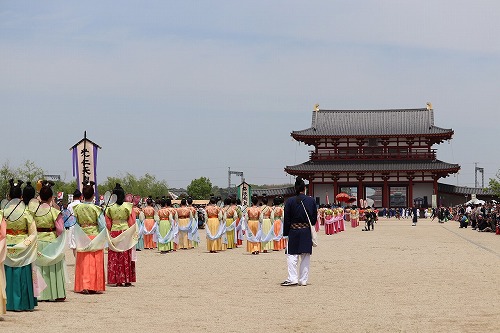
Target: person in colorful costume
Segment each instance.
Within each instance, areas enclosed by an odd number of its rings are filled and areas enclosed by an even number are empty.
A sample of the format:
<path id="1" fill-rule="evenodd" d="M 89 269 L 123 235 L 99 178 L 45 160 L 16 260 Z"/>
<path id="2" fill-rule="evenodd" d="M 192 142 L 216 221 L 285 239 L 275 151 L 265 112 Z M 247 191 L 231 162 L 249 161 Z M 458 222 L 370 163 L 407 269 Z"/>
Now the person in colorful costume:
<path id="1" fill-rule="evenodd" d="M 237 210 L 236 209 L 236 205 L 232 205 L 231 197 L 230 199 L 229 197 L 224 200 L 224 206 L 222 209 L 223 220 L 225 221 L 226 225 L 226 230 L 227 244 L 222 246 L 228 249 L 232 249 L 236 247 L 237 240 L 236 231 L 237 227 L 236 226 L 236 222 L 238 218 Z"/>
<path id="2" fill-rule="evenodd" d="M 267 194 L 263 194 L 261 210 L 261 215 L 260 217 L 262 229 L 262 238 L 263 240 L 261 244 L 261 252 L 266 253 L 273 250 L 273 246 L 274 244 L 272 238 L 271 240 L 265 239 L 269 235 L 274 236 L 274 228 L 273 224 L 271 220 L 271 209 L 268 205 L 268 199 L 266 195 Z"/>
<path id="3" fill-rule="evenodd" d="M 241 200 L 234 197 L 231 200 L 231 204 L 235 207 L 237 214 L 236 226 L 237 230 L 237 238 L 235 247 L 237 247 L 243 244 L 244 235 L 243 234 L 242 223 L 241 223 L 243 215 L 243 209 L 241 204 Z"/>
<path id="4" fill-rule="evenodd" d="M 144 218 L 144 214 L 143 214 L 141 209 L 139 206 L 139 200 L 136 201 L 138 202 L 132 202 L 134 203 L 134 207 L 133 208 L 136 218 L 136 223 L 139 231 L 138 236 L 138 241 L 136 245 L 136 251 L 140 251 L 144 249 L 144 243 L 143 232 L 144 224 L 143 226 Z"/>
<path id="5" fill-rule="evenodd" d="M 278 251 L 283 250 L 286 246 L 286 241 L 283 235 L 283 223 L 282 221 L 284 213 L 283 207 L 281 206 L 283 202 L 283 196 L 273 198 L 273 206 L 271 210 L 271 219 L 273 222 L 274 235 L 273 246 L 273 251 Z"/>
<path id="6" fill-rule="evenodd" d="M 340 207 L 338 209 L 337 207 L 337 212 L 336 219 L 337 223 L 336 228 L 337 226 L 337 232 L 340 232 L 345 230 L 344 210 L 344 209 Z"/>
<path id="7" fill-rule="evenodd" d="M 359 226 L 359 213 L 358 209 L 354 206 L 350 208 L 350 215 L 351 227 L 355 228 L 355 227 Z"/>
<path id="8" fill-rule="evenodd" d="M 144 227 L 144 233 L 143 237 L 144 243 L 144 249 L 156 249 L 156 244 L 153 239 L 153 236 L 156 231 L 155 214 L 156 213 L 153 204 L 153 200 L 150 195 L 146 200 L 147 206 L 143 208 L 143 212 L 145 216 L 144 223 L 143 221 Z"/>
<path id="9" fill-rule="evenodd" d="M 191 244 L 192 248 L 195 248 L 199 246 L 200 236 L 199 237 L 198 226 L 198 213 L 197 209 L 193 206 L 193 199 L 189 196 L 186 201 L 188 209 L 190 210 L 192 222 L 191 223 L 191 228 L 190 232 L 191 240 Z"/>
<path id="10" fill-rule="evenodd" d="M 193 248 L 192 243 L 190 239 L 189 234 L 191 227 L 192 215 L 192 211 L 187 205 L 187 199 L 183 198 L 180 203 L 180 207 L 176 208 L 176 213 L 178 217 L 178 225 L 179 229 L 178 236 L 178 249 L 189 249 Z"/>
<path id="11" fill-rule="evenodd" d="M 175 208 L 171 207 L 171 199 L 167 199 L 163 197 L 159 200 L 161 208 L 157 211 L 158 227 L 157 237 L 158 250 L 163 254 L 170 252 L 175 250 L 174 239 L 176 235 L 176 231 L 175 229 L 178 218 Z"/>
<path id="12" fill-rule="evenodd" d="M 66 299 L 65 276 L 65 258 L 64 253 L 66 240 L 64 226 L 64 221 L 60 211 L 54 208 L 50 208 L 47 213 L 40 216 L 36 210 L 32 212 L 37 229 L 37 235 L 38 251 L 42 252 L 50 246 L 57 249 L 50 254 L 55 258 L 47 265 L 38 264 L 45 283 L 47 286 L 42 292 L 38 298 L 39 301 L 63 301 Z M 42 205 L 46 204 L 49 208 L 53 198 L 53 192 L 51 187 L 55 184 L 53 182 L 43 181 L 39 195 L 41 201 L 38 210 L 43 210 Z"/>
<path id="13" fill-rule="evenodd" d="M 5 273 L 4 262 L 6 255 L 7 250 L 6 243 L 6 228 L 7 224 L 3 216 L 3 211 L 0 210 L 0 321 L 4 320 L 2 314 L 6 314 L 6 306 Z"/>
<path id="14" fill-rule="evenodd" d="M 205 225 L 207 237 L 207 250 L 211 253 L 216 253 L 222 250 L 222 236 L 221 229 L 222 213 L 220 209 L 216 204 L 217 200 L 215 197 L 211 197 L 209 203 L 205 209 Z"/>
<path id="15" fill-rule="evenodd" d="M 260 238 L 261 232 L 261 224 L 260 220 L 261 210 L 257 205 L 258 201 L 258 197 L 256 195 L 252 195 L 251 202 L 252 200 L 252 206 L 247 208 L 245 215 L 245 220 L 247 225 L 246 229 L 247 239 L 247 252 L 251 253 L 255 255 L 259 254 L 261 250 L 261 244 L 259 240 L 259 242 L 253 241 L 248 238 L 255 237 Z"/>
<path id="16" fill-rule="evenodd" d="M 15 208 L 11 214 L 8 210 L 4 210 L 4 216 L 6 227 L 6 238 L 7 254 L 4 262 L 6 282 L 6 311 L 33 311 L 35 307 L 38 303 L 35 294 L 33 279 L 33 269 L 32 264 L 36 259 L 36 238 L 37 236 L 36 225 L 32 215 L 25 207 L 24 203 L 20 201 L 18 209 L 22 209 L 22 214 L 15 220 L 11 221 L 12 215 L 19 215 Z M 15 184 L 13 179 L 9 181 L 10 187 L 9 194 L 9 198 L 21 200 L 22 194 L 21 185 L 23 182 L 19 180 Z"/>
<path id="17" fill-rule="evenodd" d="M 335 210 L 333 210 L 329 207 L 325 207 L 324 213 L 325 233 L 327 235 L 331 235 L 337 233 L 336 229 L 335 216 Z"/>
<path id="18" fill-rule="evenodd" d="M 112 205 L 105 210 L 106 226 L 112 239 L 116 238 L 127 231 L 130 228 L 136 228 L 136 218 L 132 203 L 128 202 L 124 202 L 125 198 L 125 191 L 118 182 L 113 190 L 113 194 L 116 195 L 116 203 Z M 118 252 L 110 248 L 108 250 L 108 267 L 107 265 L 108 284 L 113 284 L 117 286 L 123 286 L 127 287 L 132 285 L 136 281 L 135 260 L 133 257 L 133 248 L 127 250 Z"/>
<path id="19" fill-rule="evenodd" d="M 82 190 L 84 201 L 73 208 L 74 214 L 77 224 L 75 225 L 74 232 L 77 252 L 75 268 L 75 274 L 74 291 L 85 294 L 91 294 L 102 293 L 105 289 L 104 256 L 104 249 L 105 243 L 99 244 L 94 246 L 93 240 L 102 235 L 106 226 L 105 218 L 100 207 L 94 204 L 94 182 L 84 183 Z"/>
<path id="20" fill-rule="evenodd" d="M 73 209 L 76 205 L 81 203 L 82 195 L 81 191 L 79 189 L 75 189 L 73 193 L 73 200 L 72 202 L 68 204 L 67 208 L 72 215 L 73 213 Z M 67 236 L 70 249 L 72 249 L 73 254 L 76 258 L 76 246 L 74 234 L 74 225 L 69 227 Z"/>

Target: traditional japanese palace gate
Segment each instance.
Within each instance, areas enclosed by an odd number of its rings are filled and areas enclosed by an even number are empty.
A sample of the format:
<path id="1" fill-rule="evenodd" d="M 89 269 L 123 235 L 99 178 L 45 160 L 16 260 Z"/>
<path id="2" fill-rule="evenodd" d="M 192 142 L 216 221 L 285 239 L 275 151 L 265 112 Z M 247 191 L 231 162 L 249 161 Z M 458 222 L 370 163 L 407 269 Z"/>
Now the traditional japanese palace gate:
<path id="1" fill-rule="evenodd" d="M 294 139 L 314 147 L 307 162 L 297 165 L 284 167 L 287 173 L 296 176 L 300 176 L 309 181 L 309 194 L 317 198 L 323 204 L 327 193 L 333 198 L 342 191 L 358 199 L 365 199 L 370 205 L 378 207 L 408 207 L 414 204 L 421 206 L 430 206 L 434 194 L 434 205 L 438 204 L 438 179 L 458 172 L 461 167 L 457 164 L 451 164 L 436 159 L 436 151 L 432 146 L 451 139 L 454 133 L 452 129 L 444 129 L 434 125 L 434 112 L 429 102 L 427 108 L 382 110 L 320 110 L 318 105 L 312 113 L 312 124 L 310 128 L 299 131 L 294 131 L 290 134 Z"/>

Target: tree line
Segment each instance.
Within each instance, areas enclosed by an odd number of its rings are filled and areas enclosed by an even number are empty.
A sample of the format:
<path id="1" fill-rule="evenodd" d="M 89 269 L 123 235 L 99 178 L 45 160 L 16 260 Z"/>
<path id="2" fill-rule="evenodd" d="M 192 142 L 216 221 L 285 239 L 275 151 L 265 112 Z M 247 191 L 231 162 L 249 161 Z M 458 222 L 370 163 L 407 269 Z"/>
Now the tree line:
<path id="1" fill-rule="evenodd" d="M 116 183 L 120 183 L 127 193 L 130 193 L 144 197 L 152 196 L 153 198 L 167 196 L 169 192 L 169 188 L 166 181 L 157 179 L 155 176 L 148 173 L 140 177 L 127 173 L 126 174 L 112 177 L 107 177 L 107 179 L 98 183 L 98 190 L 99 194 L 103 194 L 107 191 L 111 191 L 115 187 Z M 28 160 L 18 167 L 12 167 L 7 160 L 0 169 L 0 199 L 7 197 L 9 189 L 8 179 L 22 180 L 24 182 L 30 181 L 34 187 L 37 181 L 44 178 L 46 172 L 32 161 Z M 191 181 L 186 189 L 187 195 L 196 200 L 209 199 L 210 195 L 219 196 L 222 198 L 237 194 L 235 188 L 221 188 L 212 184 L 209 178 L 205 177 L 201 177 Z M 53 193 L 64 192 L 65 196 L 74 192 L 77 187 L 76 180 L 65 181 L 66 180 L 54 181 Z M 263 185 L 252 185 L 253 188 L 262 188 Z"/>

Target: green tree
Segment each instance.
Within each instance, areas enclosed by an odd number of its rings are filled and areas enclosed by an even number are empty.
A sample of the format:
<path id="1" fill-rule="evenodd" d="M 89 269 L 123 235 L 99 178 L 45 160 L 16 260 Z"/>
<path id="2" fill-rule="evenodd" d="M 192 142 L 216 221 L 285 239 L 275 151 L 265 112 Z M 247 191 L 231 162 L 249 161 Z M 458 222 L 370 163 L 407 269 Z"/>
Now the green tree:
<path id="1" fill-rule="evenodd" d="M 19 167 L 16 171 L 16 175 L 17 177 L 25 182 L 30 181 L 33 185 L 34 186 L 37 181 L 41 179 L 43 179 L 43 175 L 45 174 L 44 170 L 38 166 L 32 161 L 30 160 L 26 160 L 23 165 Z"/>
<path id="2" fill-rule="evenodd" d="M 58 192 L 63 192 L 64 194 L 64 201 L 67 201 L 67 195 L 70 194 L 72 195 L 77 187 L 76 180 L 73 180 L 68 182 L 60 181 L 56 181 L 54 187 L 53 185 L 53 190 L 55 196 Z"/>
<path id="3" fill-rule="evenodd" d="M 492 191 L 495 195 L 500 197 L 500 170 L 499 170 L 496 175 L 496 179 L 494 178 L 490 178 L 489 182 L 489 186 L 488 189 Z"/>
<path id="4" fill-rule="evenodd" d="M 187 192 L 193 199 L 198 200 L 205 199 L 209 199 L 209 197 L 212 192 L 212 184 L 209 178 L 204 177 L 200 177 L 202 178 L 194 179 L 187 187 Z"/>
<path id="5" fill-rule="evenodd" d="M 13 178 L 15 178 L 15 173 L 13 169 L 10 166 L 8 161 L 4 162 L 4 163 L 0 169 L 0 198 L 6 198 L 8 194 L 9 188 L 9 186 L 8 181 Z"/>
<path id="6" fill-rule="evenodd" d="M 118 182 L 126 192 L 143 197 L 151 196 L 154 198 L 168 195 L 168 184 L 163 180 L 158 180 L 154 175 L 146 174 L 140 178 L 139 178 L 127 172 L 124 176 L 116 177 L 108 177 L 106 181 L 98 185 L 99 194 L 103 194 L 107 191 L 111 192 Z"/>

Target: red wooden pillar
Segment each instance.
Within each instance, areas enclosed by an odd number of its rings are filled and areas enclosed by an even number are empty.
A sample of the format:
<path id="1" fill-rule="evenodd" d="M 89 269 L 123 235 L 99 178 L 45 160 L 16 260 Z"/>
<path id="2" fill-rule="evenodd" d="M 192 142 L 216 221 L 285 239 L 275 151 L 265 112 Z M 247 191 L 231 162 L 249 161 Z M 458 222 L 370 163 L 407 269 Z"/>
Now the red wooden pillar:
<path id="1" fill-rule="evenodd" d="M 441 204 L 439 200 L 438 189 L 438 181 L 439 177 L 438 175 L 434 175 L 433 180 L 433 194 L 437 195 L 436 196 L 437 205 L 440 206 L 440 204 Z"/>
<path id="2" fill-rule="evenodd" d="M 414 203 L 413 202 L 413 176 L 408 176 L 409 183 L 408 188 L 408 201 L 409 207 L 413 207 Z"/>
<path id="3" fill-rule="evenodd" d="M 312 197 L 314 197 L 314 188 L 313 184 L 312 179 L 309 179 L 308 190 L 308 195 Z"/>
<path id="4" fill-rule="evenodd" d="M 358 205 L 360 199 L 365 199 L 364 196 L 363 185 L 363 181 L 365 177 L 361 175 L 359 175 L 356 177 L 358 181 Z"/>
<path id="5" fill-rule="evenodd" d="M 332 176 L 332 178 L 334 182 L 333 187 L 333 202 L 337 201 L 336 200 L 336 197 L 339 192 L 338 189 L 338 181 L 339 177 L 336 175 Z"/>
<path id="6" fill-rule="evenodd" d="M 382 205 L 384 207 L 388 208 L 389 206 L 390 196 L 388 182 L 389 176 L 387 175 L 383 175 L 382 178 L 384 182 L 383 186 Z"/>

